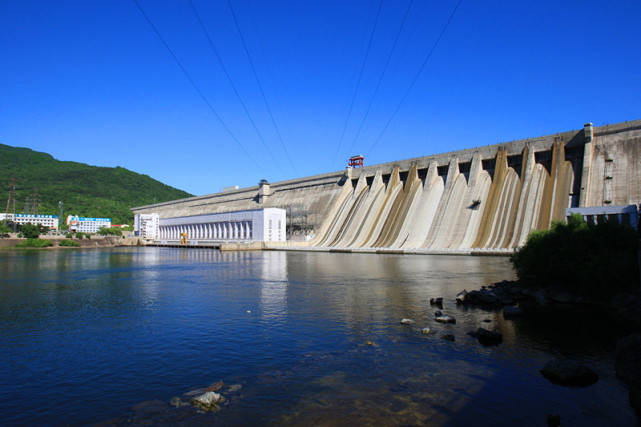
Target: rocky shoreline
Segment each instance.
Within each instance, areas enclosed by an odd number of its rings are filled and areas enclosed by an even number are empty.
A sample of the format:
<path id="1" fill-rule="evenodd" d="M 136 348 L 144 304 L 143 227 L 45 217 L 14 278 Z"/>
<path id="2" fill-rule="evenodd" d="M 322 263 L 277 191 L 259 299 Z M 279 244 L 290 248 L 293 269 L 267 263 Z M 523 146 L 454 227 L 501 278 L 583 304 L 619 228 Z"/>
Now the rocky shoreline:
<path id="1" fill-rule="evenodd" d="M 641 419 L 641 292 L 629 293 L 620 293 L 612 297 L 591 297 L 579 295 L 554 287 L 536 288 L 523 286 L 517 281 L 502 281 L 471 291 L 463 290 L 456 295 L 456 302 L 459 306 L 470 307 L 491 311 L 502 311 L 504 319 L 520 318 L 525 322 L 535 323 L 542 319 L 561 314 L 575 317 L 579 319 L 600 319 L 618 339 L 615 354 L 616 361 L 615 366 L 616 374 L 628 387 L 630 404 Z M 541 370 L 542 376 L 557 384 L 567 386 L 586 387 L 598 381 L 598 375 L 586 367 L 567 359 L 555 359 L 548 362 Z M 500 333 L 481 328 L 468 334 L 475 337 L 484 345 L 498 345 L 501 341 Z M 442 304 L 442 298 L 432 298 L 430 304 L 435 305 Z M 557 420 L 556 416 L 551 416 L 552 420 Z M 555 426 L 554 421 L 549 424 Z"/>

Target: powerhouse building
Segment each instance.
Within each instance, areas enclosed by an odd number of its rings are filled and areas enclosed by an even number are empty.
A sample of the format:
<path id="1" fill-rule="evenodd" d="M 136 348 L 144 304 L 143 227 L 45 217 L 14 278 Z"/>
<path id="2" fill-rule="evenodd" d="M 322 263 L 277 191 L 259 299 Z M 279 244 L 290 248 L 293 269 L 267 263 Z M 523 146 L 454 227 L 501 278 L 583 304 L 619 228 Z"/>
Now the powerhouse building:
<path id="1" fill-rule="evenodd" d="M 286 239 L 286 210 L 278 208 L 265 208 L 248 210 L 168 218 L 159 218 L 158 214 L 135 214 L 134 230 L 137 235 L 147 239 L 160 241 L 163 245 L 179 242 L 184 232 L 191 245 L 203 242 L 241 241 L 284 242 Z M 159 222 L 155 236 L 153 226 L 154 218 Z"/>

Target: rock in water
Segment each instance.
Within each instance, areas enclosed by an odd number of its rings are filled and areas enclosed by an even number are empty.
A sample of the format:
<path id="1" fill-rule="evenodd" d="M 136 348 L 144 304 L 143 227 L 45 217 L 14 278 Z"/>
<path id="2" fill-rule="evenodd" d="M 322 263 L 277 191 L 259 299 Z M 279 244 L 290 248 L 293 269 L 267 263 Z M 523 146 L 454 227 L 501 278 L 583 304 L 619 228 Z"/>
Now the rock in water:
<path id="1" fill-rule="evenodd" d="M 404 318 L 402 319 L 401 319 L 400 323 L 404 325 L 410 325 L 414 323 L 414 321 L 412 319 Z"/>
<path id="2" fill-rule="evenodd" d="M 490 331 L 480 327 L 475 331 L 470 332 L 467 334 L 475 338 L 484 346 L 499 345 L 502 341 L 502 334 L 494 331 Z"/>
<path id="3" fill-rule="evenodd" d="M 189 397 L 199 395 L 205 393 L 207 390 L 204 388 L 200 388 L 198 389 L 192 390 L 188 392 L 184 393 L 184 396 Z"/>
<path id="4" fill-rule="evenodd" d="M 552 382 L 560 385 L 586 387 L 598 381 L 598 375 L 593 371 L 585 366 L 573 361 L 565 359 L 554 359 L 545 364 L 545 366 L 540 371 L 543 376 Z"/>
<path id="5" fill-rule="evenodd" d="M 210 385 L 209 387 L 205 388 L 205 391 L 211 391 L 215 392 L 220 390 L 223 386 L 224 384 L 222 380 L 219 381 Z"/>
<path id="6" fill-rule="evenodd" d="M 456 303 L 459 304 L 464 304 L 467 295 L 467 291 L 464 289 L 463 291 L 459 292 L 456 296 Z"/>
<path id="7" fill-rule="evenodd" d="M 455 336 L 451 334 L 446 334 L 441 337 L 441 338 L 445 340 L 451 341 L 455 341 Z"/>
<path id="8" fill-rule="evenodd" d="M 162 413 L 168 409 L 169 407 L 166 402 L 158 400 L 152 400 L 139 403 L 131 408 L 138 417 L 147 417 Z"/>
<path id="9" fill-rule="evenodd" d="M 456 322 L 456 320 L 454 317 L 447 315 L 441 314 L 435 316 L 435 320 L 440 323 L 453 324 L 457 323 Z"/>
<path id="10" fill-rule="evenodd" d="M 227 390 L 229 393 L 234 393 L 241 390 L 242 389 L 242 385 L 240 384 L 234 384 L 230 386 L 229 387 Z"/>
<path id="11" fill-rule="evenodd" d="M 218 409 L 218 405 L 216 405 L 224 399 L 220 394 L 210 391 L 195 397 L 191 401 L 195 408 L 201 409 L 207 411 L 214 411 Z"/>
<path id="12" fill-rule="evenodd" d="M 427 328 L 423 328 L 421 332 L 425 335 L 430 334 L 431 331 L 429 327 L 425 327 Z"/>
<path id="13" fill-rule="evenodd" d="M 443 302 L 443 298 L 441 297 L 437 297 L 439 298 L 431 298 L 429 302 L 430 302 L 430 305 L 434 305 L 440 308 L 442 308 Z"/>

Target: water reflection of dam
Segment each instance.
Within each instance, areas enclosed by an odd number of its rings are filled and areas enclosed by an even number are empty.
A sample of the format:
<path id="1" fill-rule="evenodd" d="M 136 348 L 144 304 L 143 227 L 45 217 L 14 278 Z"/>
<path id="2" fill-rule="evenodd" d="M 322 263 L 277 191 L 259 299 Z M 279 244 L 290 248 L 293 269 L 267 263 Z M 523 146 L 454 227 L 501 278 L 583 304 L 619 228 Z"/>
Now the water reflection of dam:
<path id="1" fill-rule="evenodd" d="M 375 249 L 464 251 L 469 249 L 508 250 L 523 244 L 531 230 L 548 228 L 553 221 L 563 219 L 567 207 L 639 204 L 641 199 L 641 120 L 595 128 L 589 123 L 583 129 L 542 137 L 377 165 L 238 190 L 135 208 L 134 213 L 157 212 L 162 217 L 240 210 L 259 206 L 285 208 L 288 212 L 289 246 L 310 246 L 328 249 Z"/>

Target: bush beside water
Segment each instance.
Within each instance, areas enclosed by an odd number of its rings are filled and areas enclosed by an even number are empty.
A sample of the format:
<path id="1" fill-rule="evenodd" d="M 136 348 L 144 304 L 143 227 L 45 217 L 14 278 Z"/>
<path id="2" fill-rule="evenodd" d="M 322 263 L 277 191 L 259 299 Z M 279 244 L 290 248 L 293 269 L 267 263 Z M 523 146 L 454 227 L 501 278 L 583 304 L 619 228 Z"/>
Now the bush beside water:
<path id="1" fill-rule="evenodd" d="M 123 235 L 121 230 L 117 228 L 113 228 L 101 227 L 98 232 L 99 235 L 106 236 L 119 236 Z"/>
<path id="2" fill-rule="evenodd" d="M 49 240 L 34 238 L 29 238 L 17 244 L 16 247 L 23 248 L 40 248 L 49 247 L 53 246 L 53 242 Z"/>
<path id="3" fill-rule="evenodd" d="M 565 222 L 554 223 L 550 230 L 532 232 L 524 246 L 512 255 L 511 260 L 516 270 L 519 280 L 523 285 L 542 288 L 559 288 L 580 294 L 595 296 L 613 295 L 620 292 L 638 290 L 639 268 L 637 261 L 638 234 L 632 227 L 608 221 L 593 225 L 585 223 L 580 215 L 573 215 Z"/>
<path id="4" fill-rule="evenodd" d="M 79 242 L 71 240 L 63 240 L 58 243 L 58 246 L 65 247 L 79 247 L 81 246 Z"/>

